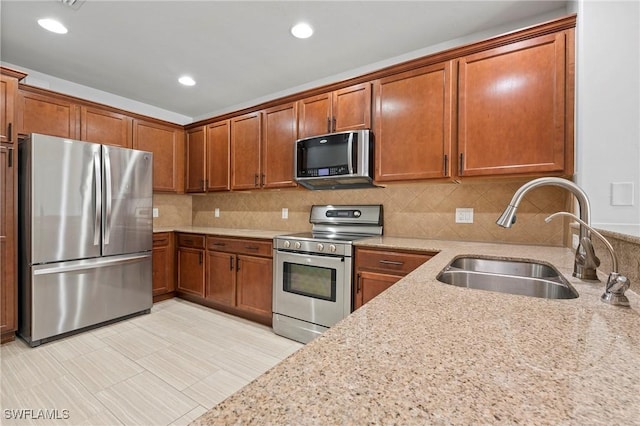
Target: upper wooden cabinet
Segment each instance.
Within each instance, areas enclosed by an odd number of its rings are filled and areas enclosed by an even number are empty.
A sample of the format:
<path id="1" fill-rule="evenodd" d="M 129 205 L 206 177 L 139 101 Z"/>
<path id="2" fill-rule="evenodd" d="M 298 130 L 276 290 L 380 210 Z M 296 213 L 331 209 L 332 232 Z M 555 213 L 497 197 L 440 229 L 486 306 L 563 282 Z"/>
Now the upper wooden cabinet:
<path id="1" fill-rule="evenodd" d="M 119 113 L 94 107 L 85 106 L 81 106 L 80 109 L 81 116 L 80 121 L 81 125 L 80 140 L 127 148 L 132 148 L 132 131 L 133 119 L 129 116 Z"/>
<path id="2" fill-rule="evenodd" d="M 134 149 L 152 152 L 154 165 L 153 170 L 153 190 L 159 192 L 165 192 L 180 193 L 184 192 L 184 132 L 181 126 L 171 126 L 144 120 L 134 119 L 132 136 Z"/>
<path id="3" fill-rule="evenodd" d="M 573 61 L 574 53 L 573 30 L 537 37 L 484 51 L 464 57 L 459 60 L 458 129 L 458 175 L 464 176 L 497 175 L 523 173 L 572 173 L 573 143 Z"/>
<path id="4" fill-rule="evenodd" d="M 17 141 L 18 128 L 17 123 L 16 104 L 18 97 L 18 83 L 19 79 L 24 77 L 24 74 L 18 73 L 1 67 L 0 82 L 0 143 L 13 143 Z"/>
<path id="5" fill-rule="evenodd" d="M 367 129 L 371 128 L 371 83 L 367 82 L 319 95 L 303 99 L 298 102 L 298 133 L 300 138 L 335 132 L 350 130 Z"/>
<path id="6" fill-rule="evenodd" d="M 205 126 L 201 126 L 187 131 L 186 185 L 186 192 L 201 192 L 230 190 L 230 148 L 231 144 L 230 133 L 230 120 L 225 120 Z"/>
<path id="7" fill-rule="evenodd" d="M 80 109 L 78 105 L 62 97 L 46 94 L 37 93 L 21 89 L 19 97 L 19 112 L 18 121 L 19 132 L 23 134 L 38 133 L 73 139 L 80 139 Z"/>
<path id="8" fill-rule="evenodd" d="M 449 177 L 450 171 L 448 165 L 451 150 L 452 96 L 452 84 L 451 61 L 445 63 L 424 67 L 377 80 L 374 84 L 375 102 L 374 125 L 375 145 L 375 181 L 388 181 Z"/>
<path id="9" fill-rule="evenodd" d="M 260 162 L 261 152 L 261 116 L 259 112 L 255 112 L 232 118 L 231 121 L 231 174 L 232 178 L 231 185 L 231 189 L 251 189 L 260 188 L 265 176 L 261 172 Z"/>
<path id="10" fill-rule="evenodd" d="M 288 103 L 267 109 L 262 112 L 263 119 L 262 134 L 261 183 L 264 188 L 292 187 L 296 186 L 293 176 L 293 164 L 295 140 L 297 139 L 297 103 Z"/>

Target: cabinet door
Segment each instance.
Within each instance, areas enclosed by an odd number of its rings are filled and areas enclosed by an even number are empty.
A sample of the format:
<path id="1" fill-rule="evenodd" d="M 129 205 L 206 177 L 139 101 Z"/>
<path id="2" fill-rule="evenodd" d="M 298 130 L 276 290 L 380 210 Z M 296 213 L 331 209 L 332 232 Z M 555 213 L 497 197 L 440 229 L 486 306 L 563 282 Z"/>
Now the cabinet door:
<path id="1" fill-rule="evenodd" d="M 185 192 L 205 192 L 206 166 L 206 135 L 204 126 L 187 131 L 186 166 L 186 173 Z"/>
<path id="2" fill-rule="evenodd" d="M 375 181 L 392 181 L 434 178 L 448 176 L 450 172 L 448 167 L 451 143 L 451 63 L 447 62 L 391 76 L 375 81 L 375 154 L 376 158 Z"/>
<path id="3" fill-rule="evenodd" d="M 237 294 L 236 299 L 237 307 L 257 314 L 267 319 L 271 319 L 272 313 L 272 259 L 260 257 L 241 255 L 237 255 Z"/>
<path id="4" fill-rule="evenodd" d="M 291 187 L 296 186 L 293 176 L 293 170 L 294 144 L 297 137 L 297 106 L 294 102 L 268 109 L 263 112 L 262 163 L 262 174 L 261 179 L 263 188 Z"/>
<path id="5" fill-rule="evenodd" d="M 167 192 L 180 193 L 184 192 L 184 132 L 181 128 L 166 126 L 161 124 L 135 119 L 133 123 L 133 149 L 153 152 L 153 190 L 159 192 Z"/>
<path id="6" fill-rule="evenodd" d="M 354 299 L 354 311 L 390 287 L 402 278 L 401 276 L 376 273 L 364 271 L 360 271 L 356 277 L 356 289 Z"/>
<path id="7" fill-rule="evenodd" d="M 175 269 L 173 238 L 172 233 L 154 233 L 153 238 L 153 249 L 152 254 L 153 258 L 153 296 L 169 293 L 175 290 L 174 267 Z"/>
<path id="8" fill-rule="evenodd" d="M 332 131 L 337 132 L 350 130 L 371 129 L 371 83 L 364 83 L 335 91 L 332 95 L 332 115 Z"/>
<path id="9" fill-rule="evenodd" d="M 0 197 L 0 285 L 0 334 L 10 333 L 9 341 L 13 339 L 13 333 L 17 327 L 17 308 L 16 239 L 16 207 L 15 200 L 16 194 L 15 187 L 17 183 L 17 150 L 10 146 L 1 145 L 0 150 L 0 188 L 1 192 Z"/>
<path id="10" fill-rule="evenodd" d="M 206 154 L 207 152 L 207 191 L 223 191 L 230 190 L 230 146 L 231 142 L 230 125 L 229 119 L 224 121 L 215 123 L 208 126 L 206 139 L 207 143 Z"/>
<path id="11" fill-rule="evenodd" d="M 459 174 L 464 176 L 563 171 L 565 163 L 566 113 L 565 106 L 566 80 L 565 69 L 565 33 L 558 33 L 539 37 L 471 55 L 461 59 L 459 63 Z"/>
<path id="12" fill-rule="evenodd" d="M 214 251 L 207 251 L 207 271 L 205 297 L 210 300 L 229 306 L 235 306 L 236 292 L 236 257 L 234 254 Z"/>
<path id="13" fill-rule="evenodd" d="M 58 98 L 54 96 L 47 96 L 24 91 L 20 91 L 19 126 L 19 132 L 23 134 L 34 133 L 38 133 L 55 136 L 74 139 L 78 139 L 80 135 L 79 127 L 80 119 L 78 106 L 66 100 Z"/>
<path id="14" fill-rule="evenodd" d="M 232 189 L 254 189 L 260 187 L 260 155 L 261 133 L 260 113 L 256 112 L 237 117 L 231 119 L 231 161 Z"/>
<path id="15" fill-rule="evenodd" d="M 132 148 L 132 118 L 123 114 L 92 107 L 83 106 L 80 108 L 81 114 L 81 126 L 80 139 L 85 141 L 116 146 L 127 148 Z"/>
<path id="16" fill-rule="evenodd" d="M 331 132 L 332 124 L 331 116 L 332 100 L 332 93 L 323 94 L 298 101 L 298 109 L 299 115 L 298 120 L 298 137 L 302 138 L 324 134 Z"/>
<path id="17" fill-rule="evenodd" d="M 204 250 L 181 247 L 178 248 L 178 290 L 195 296 L 204 297 L 205 275 Z"/>
<path id="18" fill-rule="evenodd" d="M 16 123 L 15 104 L 17 99 L 18 87 L 18 82 L 17 78 L 3 75 L 0 75 L 0 142 L 5 143 L 13 143 L 17 138 L 16 136 L 17 132 Z"/>

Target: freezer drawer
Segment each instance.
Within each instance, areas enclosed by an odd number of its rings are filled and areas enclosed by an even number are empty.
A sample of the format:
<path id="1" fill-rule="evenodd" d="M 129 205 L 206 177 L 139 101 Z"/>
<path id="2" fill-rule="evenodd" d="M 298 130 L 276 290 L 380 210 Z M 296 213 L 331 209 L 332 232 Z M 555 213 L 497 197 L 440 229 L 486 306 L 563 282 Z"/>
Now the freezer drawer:
<path id="1" fill-rule="evenodd" d="M 29 272 L 30 282 L 21 295 L 21 322 L 18 333 L 33 346 L 39 345 L 43 341 L 58 335 L 144 311 L 150 310 L 152 303 L 152 256 L 150 252 L 138 254 L 106 257 L 93 259 L 32 266 Z"/>

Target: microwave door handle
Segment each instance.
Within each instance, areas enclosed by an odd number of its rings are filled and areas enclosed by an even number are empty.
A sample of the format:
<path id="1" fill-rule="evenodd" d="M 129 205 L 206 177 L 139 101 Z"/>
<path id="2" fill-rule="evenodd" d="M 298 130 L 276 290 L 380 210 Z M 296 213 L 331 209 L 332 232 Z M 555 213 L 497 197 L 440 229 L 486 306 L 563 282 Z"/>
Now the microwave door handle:
<path id="1" fill-rule="evenodd" d="M 349 132 L 349 137 L 347 146 L 348 158 L 348 167 L 349 173 L 350 175 L 354 174 L 353 165 L 353 132 L 351 132 L 350 134 Z"/>

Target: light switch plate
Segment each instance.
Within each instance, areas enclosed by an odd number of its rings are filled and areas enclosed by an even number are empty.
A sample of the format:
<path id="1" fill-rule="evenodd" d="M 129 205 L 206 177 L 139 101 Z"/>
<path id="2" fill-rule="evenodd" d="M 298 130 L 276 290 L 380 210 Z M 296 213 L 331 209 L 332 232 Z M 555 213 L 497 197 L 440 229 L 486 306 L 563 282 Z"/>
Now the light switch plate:
<path id="1" fill-rule="evenodd" d="M 215 208 L 214 211 L 214 217 L 218 218 L 219 216 L 220 218 L 220 210 L 219 208 Z"/>
<path id="2" fill-rule="evenodd" d="M 457 223 L 473 223 L 473 213 L 474 209 L 472 208 L 456 208 L 455 221 Z"/>
<path id="3" fill-rule="evenodd" d="M 633 182 L 615 182 L 611 184 L 611 206 L 634 206 L 634 186 Z"/>
<path id="4" fill-rule="evenodd" d="M 153 218 L 155 218 L 159 217 L 159 209 L 157 208 L 153 208 L 152 213 Z"/>
<path id="5" fill-rule="evenodd" d="M 282 208 L 282 219 L 288 219 L 288 208 Z"/>

